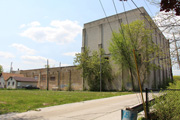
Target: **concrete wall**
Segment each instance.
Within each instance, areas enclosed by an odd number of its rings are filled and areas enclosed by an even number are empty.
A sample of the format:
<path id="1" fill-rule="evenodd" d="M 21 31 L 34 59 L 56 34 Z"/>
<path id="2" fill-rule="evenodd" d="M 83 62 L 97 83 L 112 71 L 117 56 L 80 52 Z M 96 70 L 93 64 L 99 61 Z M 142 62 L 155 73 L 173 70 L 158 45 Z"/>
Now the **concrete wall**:
<path id="1" fill-rule="evenodd" d="M 5 86 L 5 82 L 2 76 L 0 78 L 0 88 L 4 88 Z"/>
<path id="2" fill-rule="evenodd" d="M 82 53 L 85 46 L 86 47 L 90 49 L 90 51 L 98 50 L 100 45 L 102 46 L 102 47 L 105 51 L 105 55 L 111 57 L 108 48 L 112 37 L 112 33 L 111 29 L 112 27 L 112 30 L 117 32 L 120 28 L 120 23 L 124 23 L 125 24 L 130 23 L 136 20 L 144 20 L 145 22 L 145 26 L 148 28 L 153 30 L 152 36 L 153 42 L 160 46 L 161 50 L 165 53 L 168 53 L 162 58 L 158 58 L 152 61 L 152 63 L 156 63 L 155 64 L 160 66 L 161 69 L 157 70 L 156 69 L 152 70 L 149 74 L 146 75 L 146 81 L 144 84 L 144 88 L 148 87 L 149 88 L 158 88 L 158 86 L 161 86 L 166 83 L 166 79 L 172 77 L 170 73 L 171 73 L 171 67 L 169 62 L 170 60 L 168 42 L 165 38 L 161 31 L 159 30 L 153 21 L 148 21 L 152 19 L 150 17 L 144 8 L 139 9 L 143 12 L 142 13 L 137 9 L 132 10 L 125 12 L 127 13 L 122 13 L 98 20 L 94 21 L 84 24 L 82 46 Z M 114 80 L 112 82 L 109 86 L 111 86 L 110 90 L 111 89 L 122 90 L 122 86 L 125 86 L 126 89 L 132 89 L 131 81 L 131 77 L 130 76 L 129 71 L 123 69 L 119 70 L 112 60 L 112 62 L 110 63 L 113 67 L 113 73 L 115 76 Z M 133 76 L 135 85 L 138 87 L 138 85 L 137 76 Z"/>
<path id="3" fill-rule="evenodd" d="M 37 86 L 37 82 L 16 82 L 16 88 L 22 88 L 22 87 L 27 85 L 31 85 L 35 87 Z"/>
<path id="4" fill-rule="evenodd" d="M 49 68 L 48 76 L 47 73 L 47 69 L 45 68 L 40 69 L 26 70 L 21 70 L 20 72 L 22 75 L 23 73 L 25 77 L 32 77 L 38 80 L 38 82 L 37 86 L 41 89 L 47 89 L 47 81 L 48 83 L 48 89 L 50 90 L 54 89 L 65 90 L 83 90 L 83 80 L 81 76 L 82 71 L 77 69 L 75 66 L 71 66 L 67 67 L 63 67 Z"/>

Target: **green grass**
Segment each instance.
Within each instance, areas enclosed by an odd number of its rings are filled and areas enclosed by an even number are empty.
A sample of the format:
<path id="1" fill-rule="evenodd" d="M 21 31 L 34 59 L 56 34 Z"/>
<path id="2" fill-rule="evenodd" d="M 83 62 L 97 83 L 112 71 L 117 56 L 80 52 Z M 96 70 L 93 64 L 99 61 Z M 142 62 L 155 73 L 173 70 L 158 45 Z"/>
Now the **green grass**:
<path id="1" fill-rule="evenodd" d="M 169 87 L 167 88 L 172 89 L 180 89 L 180 76 L 173 76 L 173 78 L 174 82 L 169 84 Z"/>
<path id="2" fill-rule="evenodd" d="M 90 92 L 74 91 L 70 92 L 66 91 L 52 91 L 34 90 L 0 90 L 0 114 L 8 113 L 13 112 L 24 112 L 30 110 L 36 110 L 34 109 L 50 106 L 59 105 L 69 103 L 77 102 L 95 99 L 110 97 L 114 96 L 118 96 L 128 94 L 132 94 L 132 92 Z"/>

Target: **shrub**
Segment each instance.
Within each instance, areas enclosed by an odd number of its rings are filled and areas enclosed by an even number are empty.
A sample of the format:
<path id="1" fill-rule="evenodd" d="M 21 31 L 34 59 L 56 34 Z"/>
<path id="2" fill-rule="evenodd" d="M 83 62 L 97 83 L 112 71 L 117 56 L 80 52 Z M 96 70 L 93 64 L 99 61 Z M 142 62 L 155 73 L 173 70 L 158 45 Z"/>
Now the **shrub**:
<path id="1" fill-rule="evenodd" d="M 162 92 L 163 95 L 159 97 L 156 97 L 155 101 L 155 105 L 153 106 L 154 112 L 155 115 L 158 120 L 176 120 L 180 119 L 180 91 L 165 91 L 167 92 Z"/>

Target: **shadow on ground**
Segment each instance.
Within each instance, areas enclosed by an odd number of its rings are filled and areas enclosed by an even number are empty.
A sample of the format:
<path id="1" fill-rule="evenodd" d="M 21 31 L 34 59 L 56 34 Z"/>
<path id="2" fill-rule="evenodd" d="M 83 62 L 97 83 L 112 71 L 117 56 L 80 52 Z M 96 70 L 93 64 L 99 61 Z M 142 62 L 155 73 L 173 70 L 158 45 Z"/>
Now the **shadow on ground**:
<path id="1" fill-rule="evenodd" d="M 6 114 L 0 115 L 0 120 L 48 120 L 40 116 L 27 116 L 25 115 L 20 117 L 16 116 L 16 113 L 9 113 L 11 114 Z"/>

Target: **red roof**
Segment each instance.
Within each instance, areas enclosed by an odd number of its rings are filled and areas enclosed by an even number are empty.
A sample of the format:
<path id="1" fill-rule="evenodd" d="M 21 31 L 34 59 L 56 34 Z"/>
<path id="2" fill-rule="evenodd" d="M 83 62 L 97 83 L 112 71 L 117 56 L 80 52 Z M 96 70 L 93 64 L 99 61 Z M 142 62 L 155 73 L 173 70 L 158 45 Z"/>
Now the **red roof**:
<path id="1" fill-rule="evenodd" d="M 9 73 L 2 73 L 2 75 L 0 75 L 4 78 L 5 82 L 9 77 L 14 77 L 15 76 L 20 77 L 24 77 L 24 75 L 22 74 Z"/>
<path id="2" fill-rule="evenodd" d="M 13 78 L 17 81 L 20 82 L 38 82 L 36 79 L 28 77 L 21 77 L 13 76 L 15 77 L 11 77 Z"/>

